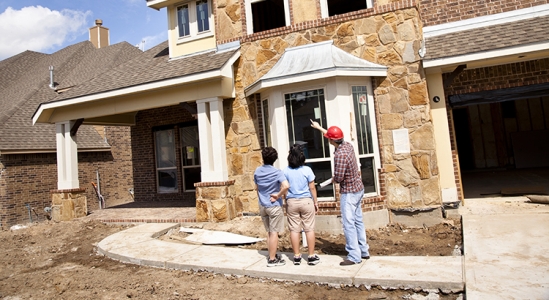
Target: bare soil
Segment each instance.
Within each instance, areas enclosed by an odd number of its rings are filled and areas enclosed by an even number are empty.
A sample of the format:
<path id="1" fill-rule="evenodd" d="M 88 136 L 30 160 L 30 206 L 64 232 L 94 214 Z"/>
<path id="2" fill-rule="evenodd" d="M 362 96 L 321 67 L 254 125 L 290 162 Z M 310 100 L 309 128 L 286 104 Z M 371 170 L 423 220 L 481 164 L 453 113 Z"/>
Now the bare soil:
<path id="1" fill-rule="evenodd" d="M 421 299 L 428 294 L 423 291 L 401 290 L 385 290 L 380 287 L 334 287 L 307 282 L 303 283 L 284 282 L 246 277 L 229 276 L 205 272 L 191 272 L 161 269 L 122 263 L 97 254 L 96 245 L 107 236 L 128 228 L 128 226 L 108 225 L 84 218 L 66 222 L 47 221 L 31 224 L 26 228 L 0 231 L 0 299 L 11 300 L 22 299 L 285 299 Z M 458 219 L 428 228 L 406 228 L 396 224 L 379 230 L 368 230 L 368 235 L 371 255 L 451 255 L 455 245 L 461 246 L 461 227 Z M 227 223 L 203 224 L 204 229 L 221 230 L 252 236 L 264 237 L 263 225 L 252 219 L 238 219 Z M 345 255 L 343 236 L 317 233 L 317 254 Z M 463 295 L 438 293 L 438 299 L 457 299 Z M 282 236 L 281 243 L 282 251 L 291 251 L 287 236 Z M 249 246 L 255 249 L 266 248 L 264 242 Z"/>

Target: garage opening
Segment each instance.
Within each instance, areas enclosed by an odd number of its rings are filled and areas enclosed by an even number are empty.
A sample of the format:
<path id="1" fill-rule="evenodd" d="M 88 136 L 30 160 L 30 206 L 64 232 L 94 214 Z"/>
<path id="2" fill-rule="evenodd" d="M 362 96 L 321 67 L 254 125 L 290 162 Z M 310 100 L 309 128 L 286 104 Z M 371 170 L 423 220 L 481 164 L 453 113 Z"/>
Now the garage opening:
<path id="1" fill-rule="evenodd" d="M 455 135 L 460 167 L 464 197 L 471 198 L 502 196 L 513 196 L 533 194 L 549 194 L 549 84 L 498 90 L 452 96 L 448 97 L 453 113 Z"/>

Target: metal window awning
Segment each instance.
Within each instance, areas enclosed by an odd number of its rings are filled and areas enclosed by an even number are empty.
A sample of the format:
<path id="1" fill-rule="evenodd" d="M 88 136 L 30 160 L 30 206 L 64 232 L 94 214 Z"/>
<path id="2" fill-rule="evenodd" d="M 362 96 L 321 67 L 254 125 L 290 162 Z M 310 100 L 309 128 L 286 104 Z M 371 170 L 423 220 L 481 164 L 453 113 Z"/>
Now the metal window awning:
<path id="1" fill-rule="evenodd" d="M 374 76 L 383 77 L 387 76 L 387 67 L 364 60 L 346 52 L 333 45 L 333 41 L 329 41 L 298 46 L 286 49 L 283 55 L 270 71 L 245 89 L 246 96 L 256 93 L 268 88 L 294 83 L 339 76 L 346 76 L 365 77 Z"/>

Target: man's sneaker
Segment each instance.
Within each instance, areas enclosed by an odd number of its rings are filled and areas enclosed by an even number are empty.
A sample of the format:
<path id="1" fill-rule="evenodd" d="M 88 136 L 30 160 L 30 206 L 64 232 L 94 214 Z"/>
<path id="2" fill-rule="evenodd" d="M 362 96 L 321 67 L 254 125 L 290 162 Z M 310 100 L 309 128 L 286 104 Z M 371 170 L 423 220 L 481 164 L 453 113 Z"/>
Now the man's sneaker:
<path id="1" fill-rule="evenodd" d="M 293 260 L 294 265 L 300 265 L 301 263 L 301 261 L 302 257 L 300 256 L 295 256 L 294 255 Z"/>
<path id="2" fill-rule="evenodd" d="M 315 265 L 319 263 L 320 262 L 320 258 L 315 254 L 316 255 L 308 256 L 308 265 Z"/>
<path id="3" fill-rule="evenodd" d="M 268 267 L 281 266 L 285 265 L 285 260 L 281 258 L 279 257 L 281 256 L 276 256 L 275 259 L 269 259 L 267 265 Z"/>

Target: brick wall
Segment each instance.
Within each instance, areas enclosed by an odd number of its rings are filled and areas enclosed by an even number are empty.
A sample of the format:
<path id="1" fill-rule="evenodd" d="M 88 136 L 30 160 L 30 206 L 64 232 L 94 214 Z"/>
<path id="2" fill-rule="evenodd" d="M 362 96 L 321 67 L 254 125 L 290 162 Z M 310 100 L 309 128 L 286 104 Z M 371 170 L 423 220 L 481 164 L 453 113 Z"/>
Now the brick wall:
<path id="1" fill-rule="evenodd" d="M 458 21 L 483 16 L 511 11 L 545 4 L 549 3 L 549 0 L 521 0 L 517 1 L 503 0 L 420 0 L 420 7 L 421 16 L 424 26 L 429 26 Z"/>
<path id="2" fill-rule="evenodd" d="M 5 229 L 15 224 L 28 223 L 32 216 L 32 221 L 44 221 L 48 215 L 44 211 L 44 207 L 51 207 L 51 197 L 50 190 L 57 189 L 57 169 L 55 153 L 42 153 L 40 154 L 15 154 L 1 155 L 0 160 L 0 219 L 1 227 Z M 105 197 L 107 206 L 111 206 L 131 201 L 131 196 L 127 190 L 133 186 L 131 163 L 131 149 L 129 141 L 129 128 L 119 127 L 105 127 L 105 136 L 112 147 L 110 152 L 79 153 L 79 179 L 80 187 L 86 189 L 86 196 L 88 200 L 88 211 L 98 209 L 97 197 L 90 183 L 96 181 L 96 169 L 100 172 L 102 193 Z M 29 217 L 29 210 L 26 205 L 27 203 L 31 209 L 31 217 Z"/>
<path id="3" fill-rule="evenodd" d="M 179 138 L 178 124 L 195 120 L 191 113 L 177 105 L 155 109 L 141 111 L 137 114 L 136 121 L 136 125 L 131 128 L 133 159 L 133 174 L 135 197 L 135 202 L 148 201 L 182 201 L 191 206 L 195 206 L 195 192 L 182 192 L 181 156 L 180 149 L 176 146 L 176 163 L 178 167 L 178 182 L 179 192 L 175 193 L 157 193 L 154 141 L 153 128 L 163 126 L 174 129 L 175 145 L 180 145 Z"/>
<path id="4" fill-rule="evenodd" d="M 454 80 L 451 86 L 445 89 L 446 96 L 457 94 L 461 94 L 515 87 L 545 83 L 549 83 L 549 59 L 535 60 L 489 67 L 466 70 L 459 74 Z M 444 81 L 450 74 L 443 74 Z"/>

